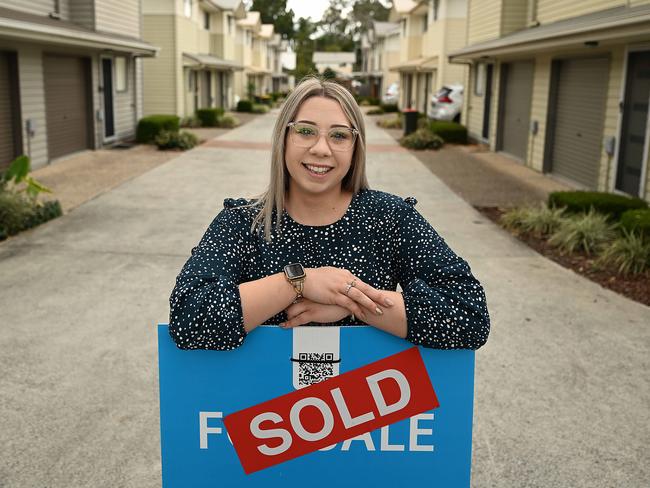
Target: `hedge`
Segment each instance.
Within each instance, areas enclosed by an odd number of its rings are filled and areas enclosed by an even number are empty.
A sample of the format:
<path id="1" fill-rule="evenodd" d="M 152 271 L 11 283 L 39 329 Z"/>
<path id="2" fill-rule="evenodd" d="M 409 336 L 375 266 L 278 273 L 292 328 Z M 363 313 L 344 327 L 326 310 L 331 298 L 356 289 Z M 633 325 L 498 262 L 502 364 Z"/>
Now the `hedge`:
<path id="1" fill-rule="evenodd" d="M 398 108 L 397 104 L 386 104 L 382 103 L 381 105 L 380 103 L 380 107 L 385 113 L 389 113 L 398 112 Z"/>
<path id="2" fill-rule="evenodd" d="M 436 120 L 430 122 L 429 125 L 430 130 L 440 136 L 446 143 L 467 144 L 468 140 L 467 131 L 466 127 L 458 123 L 449 121 L 440 121 Z"/>
<path id="3" fill-rule="evenodd" d="M 622 228 L 640 235 L 650 238 L 650 209 L 639 209 L 637 210 L 627 210 L 622 214 L 619 222 L 621 227 Z"/>
<path id="4" fill-rule="evenodd" d="M 553 192 L 549 194 L 548 203 L 548 207 L 566 207 L 567 211 L 571 213 L 576 213 L 587 212 L 592 208 L 596 211 L 606 215 L 615 220 L 619 220 L 622 214 L 629 210 L 640 209 L 644 209 L 648 207 L 647 203 L 639 198 L 629 197 L 612 193 L 589 191 L 566 191 L 564 192 Z"/>
<path id="5" fill-rule="evenodd" d="M 253 107 L 253 103 L 249 100 L 240 100 L 237 105 L 237 111 L 240 112 L 252 112 Z"/>
<path id="6" fill-rule="evenodd" d="M 218 121 L 224 114 L 224 108 L 204 108 L 196 110 L 196 116 L 201 122 L 201 126 L 206 127 L 215 127 L 218 125 Z"/>
<path id="7" fill-rule="evenodd" d="M 136 134 L 136 141 L 139 143 L 153 143 L 157 135 L 162 131 L 178 132 L 180 124 L 180 118 L 175 115 L 150 115 L 152 116 L 143 117 L 138 123 Z"/>

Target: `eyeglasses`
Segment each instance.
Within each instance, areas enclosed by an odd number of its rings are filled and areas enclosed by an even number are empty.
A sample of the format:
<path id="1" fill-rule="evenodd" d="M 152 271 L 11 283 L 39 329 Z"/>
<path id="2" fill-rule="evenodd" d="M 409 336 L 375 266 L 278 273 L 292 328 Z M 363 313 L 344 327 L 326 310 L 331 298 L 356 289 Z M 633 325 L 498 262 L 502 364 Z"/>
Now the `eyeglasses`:
<path id="1" fill-rule="evenodd" d="M 314 146 L 318 141 L 320 137 L 320 131 L 318 127 L 312 124 L 299 122 L 292 122 L 288 124 L 290 138 L 293 144 L 299 147 L 310 148 Z M 352 148 L 359 133 L 357 129 L 345 127 L 334 127 L 327 132 L 326 140 L 333 151 L 345 151 Z"/>

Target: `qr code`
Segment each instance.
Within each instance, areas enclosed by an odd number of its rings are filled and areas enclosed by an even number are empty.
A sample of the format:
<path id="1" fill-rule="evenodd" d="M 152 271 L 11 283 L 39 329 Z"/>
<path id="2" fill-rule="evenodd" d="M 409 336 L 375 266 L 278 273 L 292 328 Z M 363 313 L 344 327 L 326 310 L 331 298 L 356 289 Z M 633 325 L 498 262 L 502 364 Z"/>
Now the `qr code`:
<path id="1" fill-rule="evenodd" d="M 326 380 L 334 376 L 334 364 L 333 366 L 334 357 L 334 353 L 309 353 L 301 352 L 298 358 L 298 383 L 300 387 L 307 386 Z"/>

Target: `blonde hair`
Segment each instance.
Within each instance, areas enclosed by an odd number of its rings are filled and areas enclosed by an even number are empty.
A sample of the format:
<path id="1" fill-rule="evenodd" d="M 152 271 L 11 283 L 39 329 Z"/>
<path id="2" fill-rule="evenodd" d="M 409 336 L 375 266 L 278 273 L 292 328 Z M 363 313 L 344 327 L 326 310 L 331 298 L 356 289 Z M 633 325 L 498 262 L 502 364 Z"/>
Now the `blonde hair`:
<path id="1" fill-rule="evenodd" d="M 285 194 L 289 187 L 290 176 L 285 163 L 285 147 L 287 126 L 295 117 L 302 103 L 310 97 L 318 96 L 330 98 L 337 101 L 353 127 L 359 131 L 352 158 L 351 167 L 341 183 L 342 190 L 354 193 L 369 187 L 366 176 L 365 165 L 366 156 L 365 137 L 365 126 L 362 113 L 354 98 L 346 88 L 335 82 L 312 76 L 305 78 L 291 93 L 286 99 L 275 124 L 272 139 L 270 182 L 265 192 L 256 198 L 254 202 L 243 207 L 258 206 L 262 207 L 254 219 L 251 228 L 251 233 L 263 232 L 266 240 L 271 241 L 272 216 L 274 208 L 276 212 L 276 231 L 280 233 L 285 200 Z"/>

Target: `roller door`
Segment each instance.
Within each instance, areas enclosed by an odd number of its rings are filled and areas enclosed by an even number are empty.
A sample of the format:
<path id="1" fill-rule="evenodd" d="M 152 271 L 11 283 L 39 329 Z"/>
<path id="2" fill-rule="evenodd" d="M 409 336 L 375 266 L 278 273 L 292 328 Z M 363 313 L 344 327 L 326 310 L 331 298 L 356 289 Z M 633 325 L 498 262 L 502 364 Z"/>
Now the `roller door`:
<path id="1" fill-rule="evenodd" d="M 83 58 L 51 55 L 45 55 L 44 60 L 44 77 L 48 149 L 49 159 L 55 158 L 91 147 L 90 138 L 92 131 L 89 114 L 89 61 Z"/>
<path id="2" fill-rule="evenodd" d="M 552 173 L 574 181 L 591 189 L 597 189 L 602 143 L 609 68 L 608 58 L 581 59 L 564 60 L 554 63 L 555 76 L 554 103 L 554 110 L 552 124 L 552 143 L 549 148 L 551 156 L 550 167 Z"/>
<path id="3" fill-rule="evenodd" d="M 530 119 L 534 65 L 533 61 L 506 63 L 502 69 L 502 109 L 501 140 L 500 149 L 505 152 L 521 160 L 526 161 Z"/>
<path id="4" fill-rule="evenodd" d="M 17 100 L 15 89 L 15 56 L 10 53 L 0 52 L 0 171 L 5 170 L 17 155 L 17 147 L 16 120 L 18 107 L 16 105 Z"/>

